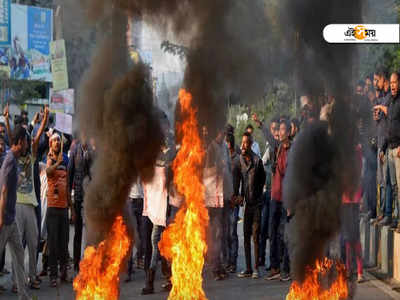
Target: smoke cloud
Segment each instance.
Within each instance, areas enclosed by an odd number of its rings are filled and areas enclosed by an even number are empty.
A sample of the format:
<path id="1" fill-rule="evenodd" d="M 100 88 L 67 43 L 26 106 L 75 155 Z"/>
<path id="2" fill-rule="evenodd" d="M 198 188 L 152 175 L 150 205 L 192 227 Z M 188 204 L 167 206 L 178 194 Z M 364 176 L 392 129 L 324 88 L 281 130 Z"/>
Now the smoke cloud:
<path id="1" fill-rule="evenodd" d="M 350 107 L 352 92 L 353 69 L 355 64 L 356 52 L 354 45 L 337 45 L 327 44 L 322 38 L 322 31 L 326 24 L 341 24 L 361 22 L 361 1 L 347 1 L 343 0 L 323 2 L 317 0 L 301 1 L 284 1 L 280 21 L 288 30 L 288 35 L 298 36 L 297 47 L 291 60 L 297 71 L 298 86 L 304 93 L 319 96 L 325 91 L 336 99 L 328 122 L 317 122 L 307 128 L 297 137 L 290 153 L 284 187 L 284 201 L 287 208 L 295 215 L 289 228 L 289 250 L 291 254 L 291 267 L 295 279 L 301 282 L 305 278 L 306 266 L 314 266 L 316 259 L 326 257 L 326 249 L 329 242 L 340 229 L 340 210 L 343 191 L 354 192 L 358 185 L 358 180 L 355 155 L 355 131 L 356 121 L 351 112 Z"/>
<path id="2" fill-rule="evenodd" d="M 226 117 L 227 99 L 232 92 L 240 93 L 241 97 L 247 101 L 253 101 L 263 93 L 268 77 L 272 72 L 266 66 L 268 59 L 268 45 L 269 27 L 265 12 L 265 2 L 260 0 L 246 1 L 237 1 L 233 0 L 219 1 L 208 0 L 198 1 L 124 0 L 117 0 L 112 2 L 133 17 L 142 15 L 161 31 L 172 30 L 178 38 L 182 37 L 190 50 L 186 59 L 187 63 L 184 82 L 184 87 L 192 93 L 195 105 L 198 109 L 199 123 L 208 127 L 211 135 L 219 128 L 224 128 Z M 112 0 L 90 0 L 86 3 L 91 19 L 97 19 L 107 11 L 106 7 Z"/>
<path id="3" fill-rule="evenodd" d="M 90 227 L 89 234 L 93 235 L 109 228 L 114 216 L 121 208 L 126 198 L 129 186 L 134 177 L 153 168 L 155 158 L 159 151 L 161 142 L 161 135 L 157 121 L 154 117 L 151 102 L 152 95 L 147 80 L 149 74 L 145 66 L 139 65 L 123 77 L 115 80 L 115 75 L 121 76 L 123 65 L 117 60 L 123 60 L 125 54 L 120 55 L 121 49 L 126 49 L 123 39 L 127 28 L 118 23 L 125 17 L 144 17 L 161 31 L 171 30 L 188 43 L 189 51 L 183 86 L 192 93 L 195 107 L 198 109 L 199 125 L 206 125 L 211 136 L 226 124 L 226 110 L 228 96 L 234 91 L 240 93 L 243 98 L 251 100 L 262 94 L 270 71 L 265 66 L 267 58 L 268 27 L 263 0 L 241 1 L 228 0 L 224 1 L 206 0 L 189 1 L 173 0 L 168 1 L 154 0 L 87 0 L 83 2 L 89 21 L 101 24 L 102 28 L 112 27 L 112 41 L 108 40 L 103 43 L 82 86 L 82 92 L 79 117 L 81 129 L 89 135 L 95 136 L 99 144 L 99 152 L 93 172 L 94 177 L 87 193 L 86 206 Z M 116 9 L 122 12 L 119 16 L 115 14 Z M 98 241 L 100 237 L 93 237 L 93 241 Z"/>
<path id="4" fill-rule="evenodd" d="M 130 187 L 139 174 L 144 181 L 152 178 L 154 165 L 164 139 L 159 122 L 159 112 L 152 106 L 153 98 L 149 67 L 142 64 L 134 65 L 131 70 L 127 70 L 127 63 L 124 19 L 117 10 L 112 17 L 112 21 L 105 27 L 111 30 L 105 33 L 106 38 L 101 44 L 92 61 L 90 70 L 86 74 L 82 84 L 79 96 L 80 100 L 78 108 L 80 130 L 87 136 L 96 138 L 96 158 L 93 168 L 93 176 L 85 196 L 85 211 L 89 228 L 88 233 L 88 241 L 93 244 L 101 241 L 109 230 L 117 215 L 121 213 L 129 192 Z"/>

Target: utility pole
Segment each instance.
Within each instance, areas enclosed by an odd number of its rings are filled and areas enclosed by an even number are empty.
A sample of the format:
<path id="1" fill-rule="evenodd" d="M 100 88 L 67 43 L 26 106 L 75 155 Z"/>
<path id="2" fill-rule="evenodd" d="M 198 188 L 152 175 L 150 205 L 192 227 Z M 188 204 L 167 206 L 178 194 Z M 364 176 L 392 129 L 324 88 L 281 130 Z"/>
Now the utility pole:
<path id="1" fill-rule="evenodd" d="M 128 48 L 126 34 L 128 26 L 128 18 L 126 14 L 119 8 L 115 5 L 115 1 L 113 1 L 112 13 L 111 20 L 111 35 L 113 48 L 112 63 L 112 70 L 114 78 L 118 77 L 118 75 L 126 73 L 128 66 Z"/>
<path id="2" fill-rule="evenodd" d="M 62 7 L 61 5 L 57 5 L 55 10 L 54 17 L 54 24 L 55 34 L 54 39 L 57 40 L 63 39 L 63 25 L 62 11 Z"/>

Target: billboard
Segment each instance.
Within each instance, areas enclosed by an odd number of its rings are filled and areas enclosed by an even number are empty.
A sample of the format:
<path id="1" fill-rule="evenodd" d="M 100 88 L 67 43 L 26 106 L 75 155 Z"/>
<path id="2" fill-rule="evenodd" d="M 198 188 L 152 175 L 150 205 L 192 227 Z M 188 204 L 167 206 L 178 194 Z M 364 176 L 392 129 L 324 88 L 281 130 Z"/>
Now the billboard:
<path id="1" fill-rule="evenodd" d="M 10 77 L 9 58 L 9 54 L 11 42 L 11 0 L 0 0 L 0 72 L 4 73 L 6 77 Z"/>
<path id="2" fill-rule="evenodd" d="M 0 56 L 7 57 L 7 61 L 9 73 L 8 76 L 12 79 L 39 80 L 50 82 L 52 81 L 51 67 L 50 48 L 49 44 L 52 40 L 53 32 L 53 15 L 52 10 L 38 7 L 20 5 L 16 4 L 11 4 L 11 47 L 2 47 L 0 50 Z"/>

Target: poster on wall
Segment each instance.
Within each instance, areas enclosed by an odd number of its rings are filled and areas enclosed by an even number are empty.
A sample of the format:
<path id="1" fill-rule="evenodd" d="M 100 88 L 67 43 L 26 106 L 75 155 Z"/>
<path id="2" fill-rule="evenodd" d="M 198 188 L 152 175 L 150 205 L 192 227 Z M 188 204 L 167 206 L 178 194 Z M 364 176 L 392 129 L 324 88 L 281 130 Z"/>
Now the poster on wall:
<path id="1" fill-rule="evenodd" d="M 50 111 L 53 113 L 57 113 L 57 112 L 61 113 L 74 114 L 74 89 L 70 89 L 58 91 L 54 91 L 52 88 L 50 91 Z"/>
<path id="2" fill-rule="evenodd" d="M 56 113 L 56 120 L 55 129 L 63 133 L 65 133 L 71 135 L 73 126 L 72 125 L 72 116 L 67 114 L 61 113 Z"/>
<path id="3" fill-rule="evenodd" d="M 0 0 L 0 46 L 10 46 L 11 42 L 11 0 Z"/>
<path id="4" fill-rule="evenodd" d="M 53 91 L 65 90 L 69 88 L 68 81 L 67 63 L 66 54 L 65 42 L 62 38 L 61 40 L 57 40 L 50 43 L 51 61 L 52 72 L 53 84 Z"/>

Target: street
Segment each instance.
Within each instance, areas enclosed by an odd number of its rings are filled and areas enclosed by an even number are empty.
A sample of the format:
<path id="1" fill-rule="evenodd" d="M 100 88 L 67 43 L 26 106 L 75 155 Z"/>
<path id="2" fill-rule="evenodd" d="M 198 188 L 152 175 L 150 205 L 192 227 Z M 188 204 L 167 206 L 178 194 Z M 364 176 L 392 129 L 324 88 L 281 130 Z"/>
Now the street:
<path id="1" fill-rule="evenodd" d="M 259 279 L 243 279 L 237 278 L 236 274 L 231 274 L 227 280 L 221 281 L 214 281 L 210 272 L 206 272 L 206 276 L 204 285 L 206 294 L 209 300 L 239 299 L 252 300 L 257 300 L 261 299 L 268 300 L 284 300 L 289 288 L 290 283 L 283 283 L 278 280 L 272 281 L 267 281 L 260 277 Z M 141 294 L 141 290 L 144 285 L 144 271 L 136 269 L 133 277 L 133 281 L 129 283 L 124 282 L 125 276 L 122 274 L 121 293 L 120 299 L 137 299 L 150 300 L 167 299 L 168 293 L 163 291 L 161 287 L 163 281 L 160 274 L 160 268 L 158 268 L 157 279 L 155 283 L 155 294 L 143 296 Z M 45 277 L 39 291 L 33 291 L 33 295 L 37 296 L 37 300 L 70 300 L 74 299 L 72 284 L 61 284 L 58 289 L 51 288 L 49 284 L 49 279 Z M 381 290 L 373 285 L 370 281 L 358 285 L 356 300 L 387 300 L 396 299 L 391 297 Z M 17 295 L 11 292 L 11 276 L 4 276 L 0 278 L 0 283 L 7 287 L 7 291 L 0 293 L 0 299 L 18 299 Z M 239 261 L 238 272 L 244 265 L 244 258 L 243 247 L 239 247 Z M 242 224 L 238 224 L 240 245 L 243 243 Z M 71 227 L 70 234 L 70 251 L 72 251 L 73 227 Z M 10 269 L 11 263 L 11 258 L 7 252 L 7 268 Z M 26 252 L 25 268 L 28 268 Z M 39 259 L 39 270 L 41 270 L 41 259 Z M 265 274 L 265 270 L 262 270 L 261 275 Z M 400 293 L 398 299 L 400 299 Z"/>

